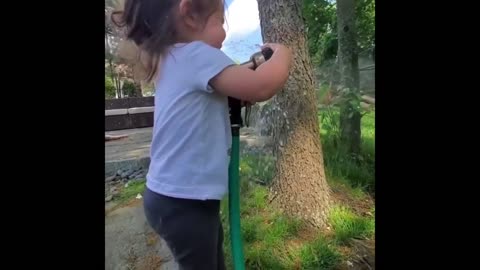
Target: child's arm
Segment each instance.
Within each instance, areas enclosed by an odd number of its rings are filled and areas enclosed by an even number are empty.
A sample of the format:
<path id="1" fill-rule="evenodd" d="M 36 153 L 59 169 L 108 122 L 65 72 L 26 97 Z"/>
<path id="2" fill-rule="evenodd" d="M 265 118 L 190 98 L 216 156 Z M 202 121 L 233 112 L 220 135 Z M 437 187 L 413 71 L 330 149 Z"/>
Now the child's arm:
<path id="1" fill-rule="evenodd" d="M 220 92 L 226 96 L 230 96 L 242 100 L 246 100 L 254 102 L 264 101 L 270 99 L 285 83 L 288 78 L 292 55 L 290 49 L 280 44 L 269 44 L 265 45 L 273 50 L 272 58 L 259 66 L 255 71 L 241 66 L 230 66 L 211 79 L 210 83 L 216 91 Z"/>

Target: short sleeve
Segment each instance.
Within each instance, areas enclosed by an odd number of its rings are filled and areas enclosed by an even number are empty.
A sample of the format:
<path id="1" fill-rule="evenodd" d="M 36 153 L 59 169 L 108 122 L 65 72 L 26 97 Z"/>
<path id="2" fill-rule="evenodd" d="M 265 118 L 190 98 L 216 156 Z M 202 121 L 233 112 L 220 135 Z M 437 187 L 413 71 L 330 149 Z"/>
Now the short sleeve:
<path id="1" fill-rule="evenodd" d="M 222 51 L 218 49 L 208 45 L 203 42 L 198 41 L 191 44 L 192 47 L 189 59 L 190 63 L 195 70 L 194 79 L 196 87 L 202 90 L 209 92 L 213 92 L 213 89 L 209 85 L 209 81 L 218 74 L 226 68 L 232 65 L 235 65 L 235 62 L 230 58 Z"/>

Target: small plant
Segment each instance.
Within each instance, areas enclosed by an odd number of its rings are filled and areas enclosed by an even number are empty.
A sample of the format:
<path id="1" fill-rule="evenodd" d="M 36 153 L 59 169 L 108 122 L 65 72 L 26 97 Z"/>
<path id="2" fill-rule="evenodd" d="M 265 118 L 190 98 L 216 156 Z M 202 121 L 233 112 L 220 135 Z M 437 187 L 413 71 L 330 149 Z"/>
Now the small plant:
<path id="1" fill-rule="evenodd" d="M 267 203 L 267 199 L 268 193 L 267 188 L 259 186 L 259 187 L 254 188 L 248 195 L 248 199 L 244 202 L 246 203 L 245 207 L 251 208 L 254 209 L 261 210 L 265 209 Z"/>
<path id="2" fill-rule="evenodd" d="M 302 221 L 283 215 L 272 205 L 268 204 L 266 187 L 246 181 L 241 185 L 241 225 L 244 248 L 245 263 L 247 269 L 292 269 L 319 270 L 335 269 L 344 258 L 338 248 L 343 245 L 348 244 L 352 238 L 363 238 L 372 236 L 375 232 L 375 223 L 374 219 L 375 209 L 373 208 L 369 217 L 360 217 L 344 206 L 335 206 L 331 211 L 329 218 L 334 234 L 328 236 L 320 235 L 313 240 L 307 240 L 299 235 L 307 228 Z M 228 203 L 225 199 L 221 205 L 224 230 L 224 250 L 227 269 L 232 269 L 232 261 L 228 222 Z M 353 188 L 343 183 L 335 182 L 334 186 L 339 185 L 347 187 L 343 191 L 349 193 L 351 197 L 361 198 L 365 195 L 360 188 Z"/>
<path id="3" fill-rule="evenodd" d="M 244 246 L 244 252 L 247 269 L 292 269 L 294 259 L 299 257 L 292 258 L 287 253 L 285 244 L 287 240 L 294 238 L 302 227 L 302 222 L 298 220 L 289 218 L 278 213 L 267 202 L 267 188 L 260 185 L 245 181 L 241 186 L 241 227 Z M 222 218 L 224 226 L 224 244 L 225 260 L 229 270 L 231 268 L 231 251 L 228 224 L 228 204 L 227 199 L 221 203 L 222 214 Z"/>
<path id="4" fill-rule="evenodd" d="M 372 218 L 360 217 L 355 214 L 347 208 L 337 206 L 331 210 L 329 219 L 335 233 L 335 240 L 340 244 L 347 243 L 350 239 L 355 238 L 363 238 L 371 236 L 375 233 L 375 225 L 373 217 Z"/>
<path id="5" fill-rule="evenodd" d="M 271 247 L 267 247 L 262 245 L 250 245 L 245 251 L 246 269 L 259 270 L 273 269 L 278 270 L 287 270 L 290 269 L 283 265 L 279 257 Z"/>
<path id="6" fill-rule="evenodd" d="M 272 224 L 268 228 L 265 235 L 264 234 L 264 239 L 267 244 L 275 245 L 276 244 L 281 243 L 287 239 L 292 237 L 296 235 L 300 229 L 303 224 L 300 220 L 291 218 L 287 218 L 286 216 L 279 214 L 275 214 L 270 223 Z"/>
<path id="7" fill-rule="evenodd" d="M 340 145 L 338 128 L 328 128 L 331 127 L 322 123 L 321 138 L 324 162 L 327 175 L 330 178 L 341 179 L 345 180 L 353 187 L 358 187 L 368 191 L 374 193 L 375 181 L 375 146 L 374 142 L 375 136 L 375 112 L 370 112 L 362 117 L 362 141 L 361 152 L 357 155 L 351 155 L 344 151 Z M 329 112 L 319 112 L 319 121 L 332 121 L 324 119 L 338 119 L 338 111 L 333 110 Z M 338 124 L 332 124 L 333 127 Z"/>
<path id="8" fill-rule="evenodd" d="M 301 264 L 301 269 L 310 270 L 328 270 L 332 269 L 339 264 L 341 259 L 341 255 L 335 248 L 325 237 L 319 237 L 303 247 L 300 252 Z"/>
<path id="9" fill-rule="evenodd" d="M 123 202 L 129 201 L 129 200 L 134 198 L 139 194 L 143 194 L 143 193 L 145 189 L 145 180 L 141 180 L 143 181 L 136 181 L 129 183 L 127 187 L 125 187 L 120 191 L 119 195 L 116 199 L 116 201 Z"/>
<path id="10" fill-rule="evenodd" d="M 251 216 L 253 217 L 248 217 L 243 220 L 242 221 L 242 233 L 243 241 L 247 243 L 251 243 L 259 239 L 260 239 L 262 232 L 263 234 L 262 222 L 262 218 L 258 216 Z"/>
<path id="11" fill-rule="evenodd" d="M 374 207 L 365 217 L 357 215 L 344 205 L 333 207 L 328 220 L 334 234 L 320 235 L 312 241 L 306 239 L 304 233 L 308 232 L 301 221 L 282 215 L 274 205 L 269 204 L 267 187 L 273 179 L 275 161 L 272 156 L 242 155 L 240 163 L 241 223 L 246 269 L 290 269 L 319 270 L 336 269 L 352 247 L 348 245 L 352 239 L 372 237 L 375 233 L 375 211 Z M 339 106 L 330 104 L 319 109 L 319 120 L 322 124 L 321 138 L 324 162 L 328 181 L 334 192 L 344 192 L 349 196 L 343 196 L 348 200 L 364 203 L 368 196 L 368 192 L 374 191 L 375 179 L 375 111 L 369 112 L 362 117 L 362 145 L 361 152 L 354 156 L 342 150 L 339 127 Z M 222 218 L 225 232 L 224 243 L 225 259 L 228 269 L 232 269 L 232 262 L 228 223 L 228 203 L 226 199 L 222 203 Z M 359 104 L 348 104 L 351 106 Z"/>
<path id="12" fill-rule="evenodd" d="M 115 94 L 116 92 L 115 87 L 113 83 L 111 78 L 107 76 L 105 76 L 105 98 L 112 99 L 110 98 L 115 98 Z"/>

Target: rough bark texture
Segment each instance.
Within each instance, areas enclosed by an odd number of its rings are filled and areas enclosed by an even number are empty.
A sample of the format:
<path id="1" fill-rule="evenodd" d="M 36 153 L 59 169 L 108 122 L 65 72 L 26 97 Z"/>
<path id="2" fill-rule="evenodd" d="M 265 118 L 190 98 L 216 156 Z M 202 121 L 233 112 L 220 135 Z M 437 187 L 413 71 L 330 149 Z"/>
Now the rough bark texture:
<path id="1" fill-rule="evenodd" d="M 337 0 L 338 50 L 338 59 L 339 63 L 340 79 L 342 86 L 349 89 L 358 95 L 359 86 L 358 56 L 357 52 L 355 18 L 355 0 Z M 347 150 L 353 153 L 358 153 L 360 149 L 361 135 L 361 130 L 360 125 L 361 117 L 359 109 L 347 101 L 342 108 L 340 114 L 341 139 L 347 145 Z"/>
<path id="2" fill-rule="evenodd" d="M 275 143 L 275 153 L 277 157 L 276 174 L 272 187 L 272 199 L 288 214 L 302 218 L 315 227 L 323 227 L 326 223 L 328 211 L 330 204 L 330 190 L 325 177 L 322 151 L 321 147 L 314 86 L 314 79 L 312 65 L 307 49 L 305 29 L 301 11 L 301 0 L 258 0 L 262 33 L 264 42 L 272 42 L 284 44 L 292 49 L 294 57 L 289 79 L 284 88 L 273 99 L 274 114 L 273 121 L 273 139 Z"/>

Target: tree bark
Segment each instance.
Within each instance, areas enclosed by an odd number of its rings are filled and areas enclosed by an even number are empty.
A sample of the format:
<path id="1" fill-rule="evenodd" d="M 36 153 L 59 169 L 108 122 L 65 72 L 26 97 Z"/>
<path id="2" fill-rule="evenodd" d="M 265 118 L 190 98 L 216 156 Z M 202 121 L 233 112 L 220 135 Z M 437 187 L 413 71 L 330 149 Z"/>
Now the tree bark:
<path id="1" fill-rule="evenodd" d="M 290 72 L 290 76 L 285 86 L 273 99 L 273 130 L 274 152 L 277 156 L 276 169 L 276 175 L 272 185 L 272 199 L 287 214 L 301 218 L 315 227 L 322 227 L 326 225 L 328 213 L 331 204 L 330 197 L 330 189 L 326 181 L 320 137 L 315 92 L 315 86 L 312 66 L 307 47 L 305 29 L 301 9 L 302 0 L 258 0 L 261 28 L 264 42 L 282 43 L 293 50 L 293 64 Z"/>
<path id="2" fill-rule="evenodd" d="M 338 55 L 340 78 L 341 85 L 348 90 L 347 102 L 341 105 L 340 117 L 341 139 L 349 153 L 359 153 L 361 140 L 361 128 L 360 123 L 361 121 L 360 108 L 359 89 L 359 78 L 357 46 L 355 20 L 355 0 L 337 0 L 338 50 Z"/>

